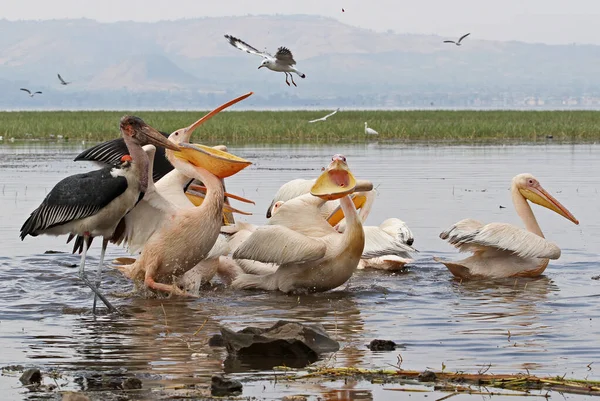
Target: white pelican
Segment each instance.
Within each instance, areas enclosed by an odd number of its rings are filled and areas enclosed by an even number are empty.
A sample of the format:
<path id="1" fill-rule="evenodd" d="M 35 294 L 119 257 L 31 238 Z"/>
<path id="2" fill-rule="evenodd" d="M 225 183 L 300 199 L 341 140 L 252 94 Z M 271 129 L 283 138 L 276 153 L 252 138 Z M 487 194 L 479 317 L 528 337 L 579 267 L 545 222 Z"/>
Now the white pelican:
<path id="1" fill-rule="evenodd" d="M 147 174 L 149 163 L 148 157 L 139 143 L 143 140 L 178 151 L 178 146 L 168 140 L 138 117 L 132 116 L 123 116 L 120 122 L 120 128 L 130 154 L 120 167 L 108 167 L 88 173 L 78 174 L 63 179 L 51 190 L 42 203 L 30 216 L 21 228 L 21 239 L 28 235 L 35 236 L 42 234 L 57 235 L 71 234 L 81 236 L 83 249 L 79 271 L 79 276 L 106 305 L 112 311 L 117 311 L 98 290 L 99 281 L 94 285 L 86 277 L 84 271 L 86 255 L 90 237 L 103 236 L 103 242 L 98 269 L 98 279 L 100 275 L 108 239 L 113 236 L 120 221 L 136 204 L 146 192 L 148 185 L 148 178 Z"/>
<path id="2" fill-rule="evenodd" d="M 465 38 L 470 35 L 470 33 L 464 34 L 466 35 L 461 36 L 457 42 L 450 40 L 445 40 L 444 43 L 451 43 L 456 45 L 457 46 L 461 46 L 461 41 Z"/>
<path id="3" fill-rule="evenodd" d="M 286 293 L 298 291 L 309 292 L 326 291 L 337 287 L 346 282 L 357 268 L 365 243 L 362 225 L 353 202 L 348 195 L 356 190 L 356 182 L 348 167 L 344 156 L 336 154 L 327 168 L 312 187 L 311 194 L 306 194 L 283 203 L 272 216 L 268 224 L 255 230 L 233 254 L 233 259 L 247 259 L 267 263 L 274 263 L 280 265 L 274 273 L 263 275 L 242 274 L 233 281 L 232 288 L 251 288 L 269 290 L 279 290 Z M 332 199 L 340 199 L 341 207 L 346 217 L 347 227 L 343 234 L 338 232 L 320 215 L 319 207 L 325 202 Z"/>
<path id="4" fill-rule="evenodd" d="M 339 108 L 337 109 L 331 113 L 323 117 L 316 119 L 308 121 L 310 123 L 318 122 L 321 121 L 325 121 L 330 117 L 337 113 L 339 110 Z"/>
<path id="5" fill-rule="evenodd" d="M 485 224 L 472 219 L 461 220 L 440 234 L 440 238 L 447 240 L 462 252 L 473 252 L 473 255 L 463 260 L 452 262 L 435 258 L 435 260 L 445 264 L 453 275 L 464 278 L 536 277 L 543 273 L 551 259 L 559 259 L 561 251 L 557 245 L 546 240 L 527 200 L 552 210 L 576 224 L 579 224 L 578 220 L 561 204 L 544 189 L 532 174 L 520 174 L 513 178 L 511 188 L 512 200 L 517 213 L 525 225 L 524 229 L 505 223 L 495 223 Z"/>
<path id="6" fill-rule="evenodd" d="M 208 257 L 218 238 L 222 222 L 222 212 L 224 204 L 224 191 L 221 179 L 234 174 L 251 163 L 225 152 L 199 145 L 192 145 L 188 143 L 194 129 L 208 119 L 226 107 L 250 96 L 251 92 L 216 109 L 188 127 L 174 132 L 172 136 L 178 139 L 181 152 L 167 152 L 167 157 L 174 167 L 187 177 L 195 178 L 203 182 L 207 189 L 204 201 L 198 207 L 177 209 L 175 213 L 171 214 L 145 243 L 140 257 L 131 265 L 115 266 L 128 277 L 135 280 L 143 280 L 147 287 L 157 290 L 182 295 L 191 295 L 173 284 L 174 278 L 178 278 Z"/>
<path id="7" fill-rule="evenodd" d="M 365 232 L 366 244 L 365 249 L 375 250 L 377 257 L 364 253 L 358 269 L 369 268 L 384 270 L 402 270 L 405 264 L 411 262 L 410 253 L 417 252 L 412 246 L 414 239 L 412 232 L 404 222 L 396 218 L 389 218 L 379 226 L 363 226 Z M 309 192 L 316 180 L 296 179 L 284 184 L 280 187 L 270 205 L 266 215 L 268 219 L 284 202 Z M 340 207 L 339 201 L 334 200 L 324 203 L 319 209 L 320 215 L 328 221 L 339 232 L 343 232 L 345 227 L 344 214 Z M 375 200 L 376 194 L 375 189 L 367 192 L 358 192 L 352 195 L 355 206 L 360 209 L 359 216 L 363 224 L 368 216 Z M 252 273 L 273 267 L 272 265 L 266 266 L 262 264 L 239 261 L 238 263 L 246 273 Z"/>
<path id="8" fill-rule="evenodd" d="M 288 79 L 288 74 L 291 79 L 292 83 L 297 86 L 293 79 L 292 73 L 295 73 L 302 78 L 306 78 L 306 75 L 302 73 L 295 68 L 296 63 L 290 50 L 285 47 L 279 47 L 274 56 L 266 52 L 261 52 L 243 41 L 230 35 L 224 35 L 231 45 L 245 52 L 263 57 L 263 60 L 259 68 L 265 67 L 273 71 L 280 72 L 284 72 L 286 77 L 286 83 L 290 86 Z"/>
<path id="9" fill-rule="evenodd" d="M 365 129 L 365 134 L 370 135 L 379 135 L 379 133 L 373 129 L 372 129 L 367 126 L 367 122 L 364 123 Z"/>
<path id="10" fill-rule="evenodd" d="M 42 94 L 42 92 L 41 91 L 37 91 L 32 93 L 29 89 L 25 88 L 20 88 L 21 91 L 24 91 L 28 93 L 30 97 L 34 97 L 35 94 Z"/>

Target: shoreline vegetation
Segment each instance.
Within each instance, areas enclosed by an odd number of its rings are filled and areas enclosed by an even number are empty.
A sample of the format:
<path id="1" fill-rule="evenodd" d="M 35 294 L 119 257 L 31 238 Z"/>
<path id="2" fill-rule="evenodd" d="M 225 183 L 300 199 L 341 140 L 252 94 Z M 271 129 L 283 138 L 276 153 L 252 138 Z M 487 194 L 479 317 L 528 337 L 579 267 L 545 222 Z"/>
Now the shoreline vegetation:
<path id="1" fill-rule="evenodd" d="M 598 111 L 475 111 L 421 110 L 399 111 L 341 111 L 323 122 L 307 123 L 311 120 L 328 115 L 332 110 L 304 111 L 230 111 L 222 112 L 197 130 L 194 141 L 208 144 L 223 143 L 230 145 L 243 144 L 357 143 L 373 141 L 388 142 L 491 143 L 546 143 L 550 140 L 559 142 L 578 143 L 594 142 L 600 139 L 600 128 L 598 124 Z M 119 137 L 118 121 L 124 114 L 133 114 L 139 116 L 152 126 L 167 133 L 188 125 L 203 116 L 208 111 L 24 111 L 20 112 L 0 112 L 0 143 L 25 140 L 69 141 L 103 141 Z M 366 135 L 364 129 L 365 120 L 370 127 L 378 131 L 380 135 Z"/>

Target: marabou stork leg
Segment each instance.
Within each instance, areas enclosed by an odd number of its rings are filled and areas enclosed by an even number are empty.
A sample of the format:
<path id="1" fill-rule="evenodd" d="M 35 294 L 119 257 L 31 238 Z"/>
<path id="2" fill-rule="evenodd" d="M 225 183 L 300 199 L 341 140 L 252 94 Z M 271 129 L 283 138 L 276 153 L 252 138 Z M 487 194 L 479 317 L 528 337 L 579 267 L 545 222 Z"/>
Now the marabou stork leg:
<path id="1" fill-rule="evenodd" d="M 116 308 L 110 304 L 110 303 L 99 291 L 88 279 L 85 275 L 85 270 L 84 272 L 85 265 L 85 261 L 88 248 L 88 241 L 89 235 L 84 235 L 83 248 L 80 267 L 79 268 L 79 276 L 80 278 L 103 302 L 106 305 L 110 312 L 118 312 Z"/>
<path id="2" fill-rule="evenodd" d="M 105 254 L 108 242 L 108 239 L 104 238 L 103 237 L 102 247 L 100 257 L 99 264 L 97 269 L 96 282 L 95 284 L 97 289 L 99 290 L 101 285 L 102 271 Z M 96 307 L 97 301 L 97 296 L 95 292 L 94 296 L 93 305 L 93 313 L 95 314 Z"/>

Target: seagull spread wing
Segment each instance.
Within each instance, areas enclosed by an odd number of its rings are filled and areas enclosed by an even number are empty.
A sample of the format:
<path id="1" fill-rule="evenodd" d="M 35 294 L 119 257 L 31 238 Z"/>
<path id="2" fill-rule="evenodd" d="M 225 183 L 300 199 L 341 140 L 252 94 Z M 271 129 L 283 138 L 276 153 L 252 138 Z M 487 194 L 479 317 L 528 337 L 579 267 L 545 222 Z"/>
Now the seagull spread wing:
<path id="1" fill-rule="evenodd" d="M 57 74 L 58 77 L 61 82 L 61 83 L 66 84 L 68 83 L 62 78 L 60 74 Z"/>
<path id="2" fill-rule="evenodd" d="M 459 43 L 465 38 L 471 34 L 469 33 L 466 34 L 459 38 L 461 39 L 458 40 L 458 44 Z"/>
<path id="3" fill-rule="evenodd" d="M 251 54 L 255 54 L 260 56 L 264 58 L 267 58 L 271 56 L 268 52 L 262 52 L 251 46 L 242 40 L 237 38 L 230 35 L 224 35 L 231 45 L 241 50 Z"/>
<path id="4" fill-rule="evenodd" d="M 38 91 L 34 92 L 34 94 L 42 94 L 42 92 L 41 91 Z"/>
<path id="5" fill-rule="evenodd" d="M 275 57 L 280 64 L 286 64 L 290 66 L 292 66 L 296 64 L 296 63 L 291 52 L 288 48 L 284 47 L 279 47 L 275 55 Z"/>
<path id="6" fill-rule="evenodd" d="M 454 44 L 457 43 L 451 40 L 446 40 L 442 43 L 452 43 Z"/>
<path id="7" fill-rule="evenodd" d="M 25 88 L 20 88 L 20 90 L 24 91 L 30 94 L 31 94 L 30 90 L 29 90 Z"/>

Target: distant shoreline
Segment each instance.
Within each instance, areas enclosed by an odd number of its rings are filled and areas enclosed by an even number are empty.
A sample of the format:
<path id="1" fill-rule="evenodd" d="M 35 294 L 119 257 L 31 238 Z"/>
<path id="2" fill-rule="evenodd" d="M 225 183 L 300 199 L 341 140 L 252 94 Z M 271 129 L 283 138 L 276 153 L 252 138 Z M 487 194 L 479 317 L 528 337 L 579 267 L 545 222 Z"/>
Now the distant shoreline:
<path id="1" fill-rule="evenodd" d="M 600 141 L 597 110 L 564 110 L 560 111 L 534 110 L 348 110 L 342 109 L 325 121 L 309 123 L 328 114 L 332 109 L 320 110 L 266 111 L 227 111 L 219 114 L 198 129 L 194 135 L 194 141 L 209 144 L 287 144 L 397 142 L 478 143 L 545 143 L 549 141 L 572 143 L 586 143 Z M 186 111 L 129 111 L 54 111 L 0 112 L 0 143 L 19 140 L 83 140 L 87 142 L 102 141 L 119 137 L 118 120 L 125 114 L 136 114 L 154 127 L 167 133 L 186 126 L 203 116 L 208 110 Z M 364 122 L 380 135 L 365 135 Z"/>

